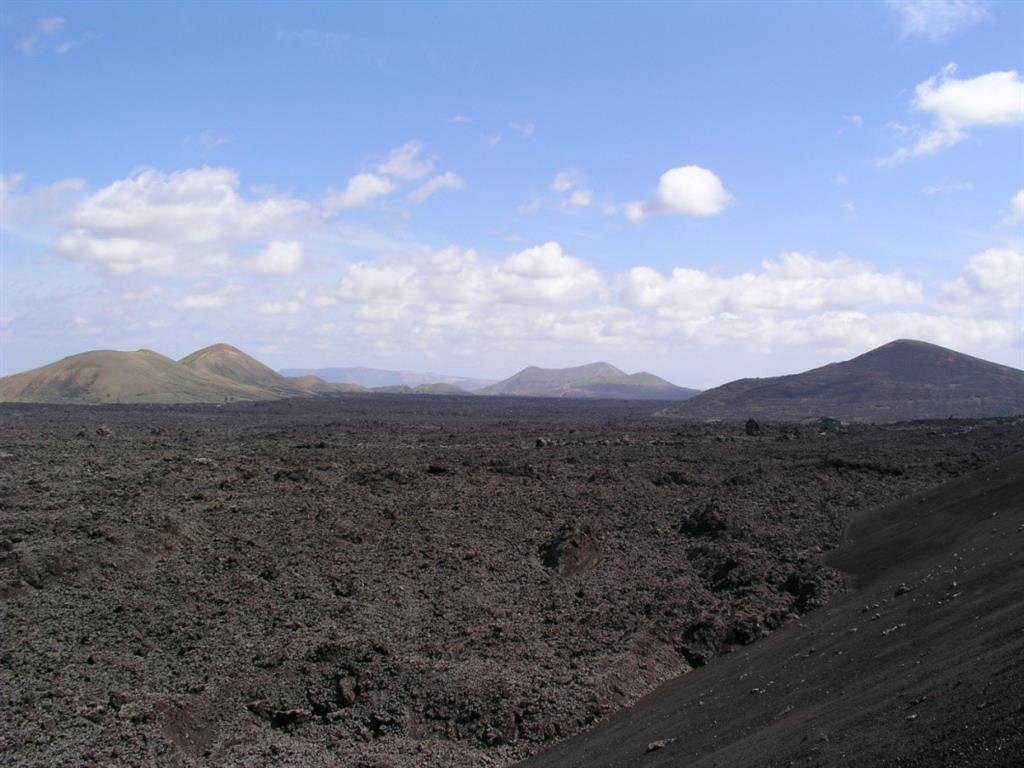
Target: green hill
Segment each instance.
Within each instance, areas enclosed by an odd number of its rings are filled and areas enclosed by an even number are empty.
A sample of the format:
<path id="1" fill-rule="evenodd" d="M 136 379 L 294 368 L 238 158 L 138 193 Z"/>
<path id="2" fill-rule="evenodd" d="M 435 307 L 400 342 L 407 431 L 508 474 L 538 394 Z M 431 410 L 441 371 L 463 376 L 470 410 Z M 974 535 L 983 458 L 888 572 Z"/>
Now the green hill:
<path id="1" fill-rule="evenodd" d="M 247 387 L 252 387 L 272 395 L 283 397 L 301 395 L 305 391 L 279 373 L 238 349 L 228 344 L 218 343 L 197 351 L 183 358 L 178 362 L 202 376 L 217 376 Z"/>
<path id="2" fill-rule="evenodd" d="M 274 397 L 271 393 L 218 376 L 200 373 L 148 349 L 131 352 L 100 350 L 74 355 L 42 367 L 0 379 L 0 401 L 14 402 L 95 403 L 177 403 L 264 399 Z"/>

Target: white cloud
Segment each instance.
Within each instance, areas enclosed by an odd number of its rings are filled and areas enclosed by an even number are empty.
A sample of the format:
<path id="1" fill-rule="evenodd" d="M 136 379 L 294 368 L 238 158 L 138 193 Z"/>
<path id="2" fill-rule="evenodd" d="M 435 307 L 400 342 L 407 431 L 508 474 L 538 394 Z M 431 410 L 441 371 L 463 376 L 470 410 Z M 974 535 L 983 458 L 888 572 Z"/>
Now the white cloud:
<path id="1" fill-rule="evenodd" d="M 551 182 L 550 188 L 562 197 L 563 206 L 588 207 L 594 202 L 593 190 L 581 188 L 583 181 L 582 175 L 575 171 L 560 171 Z"/>
<path id="2" fill-rule="evenodd" d="M 856 216 L 857 210 L 856 204 L 851 201 L 847 201 L 841 204 L 845 211 L 846 210 L 848 214 L 852 216 Z"/>
<path id="3" fill-rule="evenodd" d="M 526 304 L 541 303 L 556 303 L 588 296 L 601 285 L 600 275 L 581 260 L 564 254 L 559 243 L 551 241 L 539 246 L 532 247 L 507 257 L 493 272 L 493 279 L 501 301 Z"/>
<path id="4" fill-rule="evenodd" d="M 567 202 L 570 205 L 584 207 L 591 205 L 593 201 L 593 192 L 588 189 L 575 189 L 569 196 Z"/>
<path id="5" fill-rule="evenodd" d="M 555 176 L 550 185 L 552 190 L 560 194 L 567 193 L 580 183 L 580 175 L 573 171 L 561 171 Z"/>
<path id="6" fill-rule="evenodd" d="M 923 285 L 894 270 L 882 270 L 849 258 L 823 259 L 812 254 L 786 253 L 749 272 L 725 276 L 682 266 L 666 273 L 649 267 L 636 267 L 617 275 L 603 274 L 582 260 L 566 255 L 557 243 L 544 243 L 495 261 L 482 260 L 474 251 L 455 247 L 438 251 L 425 249 L 352 264 L 339 283 L 336 295 L 353 319 L 334 328 L 366 346 L 394 353 L 409 347 L 457 349 L 465 355 L 512 354 L 532 362 L 547 354 L 634 356 L 639 349 L 647 355 L 683 348 L 699 349 L 824 348 L 857 353 L 897 337 L 921 338 L 957 348 L 1007 347 L 1020 343 L 1020 297 L 1011 278 L 1018 264 L 1005 254 L 972 258 L 960 278 L 929 297 Z"/>
<path id="7" fill-rule="evenodd" d="M 550 242 L 515 253 L 500 262 L 481 262 L 475 251 L 452 247 L 437 251 L 422 248 L 410 254 L 352 264 L 338 286 L 338 299 L 363 303 L 363 312 L 374 308 L 377 315 L 386 307 L 390 315 L 400 309 L 402 313 L 431 306 L 454 306 L 480 313 L 482 322 L 487 312 L 501 304 L 524 305 L 558 304 L 583 298 L 597 290 L 601 284 L 600 274 L 581 260 L 564 254 L 559 243 Z"/>
<path id="8" fill-rule="evenodd" d="M 917 141 L 911 146 L 902 148 L 883 160 L 882 164 L 900 162 L 913 158 L 932 154 L 944 148 L 960 143 L 968 137 L 968 129 L 979 126 L 998 126 L 1024 122 L 1024 82 L 1016 70 L 996 71 L 968 79 L 956 79 L 957 65 L 951 62 L 934 76 L 916 86 L 913 106 L 916 110 L 930 114 L 933 118 L 932 126 L 919 134 Z"/>
<path id="9" fill-rule="evenodd" d="M 378 198 L 396 191 L 403 183 L 418 180 L 429 174 L 436 164 L 437 156 L 425 156 L 422 142 L 413 140 L 391 150 L 385 159 L 376 165 L 375 172 L 362 172 L 350 178 L 344 190 L 329 192 L 321 203 L 328 210 L 348 209 L 364 206 Z M 439 189 L 463 189 L 466 183 L 456 173 L 446 172 L 434 176 L 409 193 L 408 200 L 418 206 Z"/>
<path id="10" fill-rule="evenodd" d="M 83 179 L 68 178 L 44 185 L 37 185 L 28 190 L 24 190 L 24 173 L 0 174 L 0 230 L 12 232 L 26 238 L 35 239 L 38 233 L 46 233 L 52 228 L 54 218 L 67 211 L 87 186 Z"/>
<path id="11" fill-rule="evenodd" d="M 989 4 L 986 0 L 889 0 L 888 6 L 896 15 L 901 27 L 902 34 L 906 37 L 919 37 L 934 41 L 943 40 L 962 30 L 981 23 L 990 17 Z"/>
<path id="12" fill-rule="evenodd" d="M 861 262 L 844 258 L 824 262 L 813 254 L 790 252 L 775 260 L 763 260 L 761 271 L 722 278 L 697 269 L 677 268 L 666 276 L 648 267 L 634 267 L 623 278 L 623 297 L 627 304 L 661 311 L 672 316 L 706 317 L 724 314 L 773 312 L 785 314 L 850 309 L 868 306 L 914 304 L 922 299 L 922 285 L 906 279 L 900 272 L 880 273 Z"/>
<path id="13" fill-rule="evenodd" d="M 392 149 L 386 160 L 377 165 L 377 171 L 381 174 L 405 180 L 416 180 L 430 173 L 436 162 L 436 156 L 420 157 L 423 150 L 423 144 L 416 140 L 411 140 L 402 146 Z"/>
<path id="14" fill-rule="evenodd" d="M 658 184 L 649 202 L 633 202 L 623 205 L 623 212 L 627 219 L 635 222 L 641 220 L 651 213 L 666 213 L 695 216 L 710 216 L 720 214 L 732 199 L 730 193 L 725 189 L 720 180 L 712 171 L 696 165 L 689 165 L 668 170 L 661 176 Z"/>
<path id="15" fill-rule="evenodd" d="M 843 115 L 842 120 L 847 124 L 857 128 L 863 127 L 864 119 L 860 114 L 850 114 L 848 115 Z"/>
<path id="16" fill-rule="evenodd" d="M 524 121 L 512 122 L 509 127 L 525 138 L 529 138 L 534 135 L 536 128 L 532 122 Z"/>
<path id="17" fill-rule="evenodd" d="M 303 263 L 303 257 L 301 243 L 297 241 L 271 241 L 265 249 L 249 260 L 247 265 L 250 270 L 265 274 L 290 274 L 299 270 Z"/>
<path id="18" fill-rule="evenodd" d="M 652 201 L 654 210 L 687 215 L 706 216 L 719 214 L 731 200 L 731 196 L 726 190 L 717 176 L 708 169 L 692 165 L 672 169 L 663 174 L 655 191 Z"/>
<path id="19" fill-rule="evenodd" d="M 1017 191 L 1011 199 L 1008 213 L 1003 219 L 1003 223 L 1009 225 L 1015 225 L 1024 222 L 1024 188 Z"/>
<path id="20" fill-rule="evenodd" d="M 447 172 L 433 177 L 409 194 L 410 201 L 417 205 L 421 204 L 433 194 L 437 191 L 445 188 L 455 190 L 461 190 L 465 188 L 465 182 L 461 177 L 451 172 Z"/>
<path id="21" fill-rule="evenodd" d="M 1024 251 L 1008 249 L 990 249 L 971 257 L 959 276 L 945 285 L 939 299 L 941 305 L 945 311 L 968 317 L 1003 316 L 1017 319 L 1018 326 L 1024 314 Z"/>
<path id="22" fill-rule="evenodd" d="M 951 62 L 938 74 L 919 84 L 915 90 L 914 106 L 919 110 L 932 113 L 942 125 L 958 128 L 965 128 L 979 125 L 1003 125 L 1024 121 L 1024 82 L 1015 70 L 995 71 L 969 79 L 956 79 L 957 65 Z"/>
<path id="23" fill-rule="evenodd" d="M 283 302 L 274 302 L 261 304 L 256 309 L 257 313 L 268 315 L 287 315 L 300 313 L 303 309 L 302 305 L 299 301 L 290 300 Z"/>
<path id="24" fill-rule="evenodd" d="M 622 208 L 623 213 L 627 220 L 631 222 L 638 222 L 646 218 L 648 211 L 648 205 L 641 201 L 635 201 L 624 204 Z"/>
<path id="25" fill-rule="evenodd" d="M 205 167 L 165 174 L 150 168 L 103 188 L 77 203 L 65 219 L 69 229 L 54 240 L 51 250 L 69 258 L 98 266 L 114 275 L 142 271 L 172 274 L 224 267 L 231 261 L 234 248 L 244 243 L 259 242 L 299 226 L 311 206 L 303 201 L 283 196 L 246 200 L 238 192 L 238 176 L 228 168 Z"/>
<path id="26" fill-rule="evenodd" d="M 378 197 L 389 194 L 396 189 L 395 184 L 388 178 L 369 173 L 360 173 L 350 178 L 344 190 L 340 192 L 330 192 L 324 197 L 323 206 L 329 209 L 346 209 L 364 206 Z"/>

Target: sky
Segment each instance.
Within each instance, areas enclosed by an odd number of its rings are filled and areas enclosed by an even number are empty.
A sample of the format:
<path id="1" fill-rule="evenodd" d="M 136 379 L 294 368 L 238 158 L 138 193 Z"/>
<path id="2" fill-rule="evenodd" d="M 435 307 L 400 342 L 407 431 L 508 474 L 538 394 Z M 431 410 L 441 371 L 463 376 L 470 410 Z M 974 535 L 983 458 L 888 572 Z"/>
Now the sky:
<path id="1" fill-rule="evenodd" d="M 14 373 L 89 349 L 154 349 L 177 359 L 212 342 L 232 343 L 276 368 L 362 365 L 502 378 L 528 365 L 559 367 L 606 360 L 628 371 L 648 370 L 684 386 L 709 387 L 739 377 L 789 373 L 853 356 L 896 338 L 917 338 L 1024 369 L 1024 3 L 952 0 L 858 3 L 263 3 L 5 2 L 0 10 L 0 374 Z"/>

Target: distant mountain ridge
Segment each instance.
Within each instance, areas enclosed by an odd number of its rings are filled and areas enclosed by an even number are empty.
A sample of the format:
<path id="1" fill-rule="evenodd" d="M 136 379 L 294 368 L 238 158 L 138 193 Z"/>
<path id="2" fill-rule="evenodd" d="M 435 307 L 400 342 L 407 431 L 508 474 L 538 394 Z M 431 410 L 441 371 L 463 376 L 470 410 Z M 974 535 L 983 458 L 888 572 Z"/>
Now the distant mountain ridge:
<path id="1" fill-rule="evenodd" d="M 332 367 L 316 369 L 290 368 L 279 371 L 283 376 L 292 377 L 316 376 L 330 383 L 356 384 L 367 388 L 405 386 L 412 388 L 422 385 L 445 384 L 455 385 L 463 390 L 471 392 L 495 383 L 494 380 L 434 373 L 402 370 L 390 370 L 356 366 L 354 367 Z"/>
<path id="2" fill-rule="evenodd" d="M 210 347 L 179 362 L 145 348 L 132 352 L 101 350 L 81 353 L 35 369 L 0 379 L 0 401 L 101 404 L 106 403 L 193 403 L 276 399 L 283 396 L 303 394 L 297 387 L 271 379 L 272 387 L 261 386 L 246 370 L 259 373 L 259 363 L 231 347 L 232 355 Z M 221 363 L 225 357 L 233 361 L 236 368 Z"/>
<path id="3" fill-rule="evenodd" d="M 797 374 L 768 378 L 742 379 L 705 391 L 687 402 L 664 410 L 662 414 L 691 419 L 742 420 L 748 418 L 789 421 L 826 416 L 849 421 L 882 423 L 917 419 L 974 418 L 1024 414 L 1024 371 L 993 363 L 926 342 L 898 339 L 847 361 L 834 363 Z"/>
<path id="4" fill-rule="evenodd" d="M 677 386 L 652 374 L 644 372 L 628 374 L 604 361 L 580 366 L 558 369 L 546 369 L 531 366 L 500 382 L 478 390 L 477 394 L 545 397 L 684 400 L 696 395 L 698 391 Z"/>
<path id="5" fill-rule="evenodd" d="M 74 355 L 32 370 L 0 378 L 0 402 L 25 402 L 78 404 L 185 403 L 217 403 L 374 392 L 402 394 L 468 394 L 467 390 L 451 382 L 430 380 L 412 385 L 404 384 L 369 387 L 354 383 L 331 382 L 312 374 L 291 377 L 283 375 L 230 344 L 217 343 L 196 351 L 177 361 L 150 350 L 125 351 L 97 350 Z M 480 382 L 484 380 L 448 377 L 459 381 Z M 431 374 L 410 374 L 428 378 Z"/>

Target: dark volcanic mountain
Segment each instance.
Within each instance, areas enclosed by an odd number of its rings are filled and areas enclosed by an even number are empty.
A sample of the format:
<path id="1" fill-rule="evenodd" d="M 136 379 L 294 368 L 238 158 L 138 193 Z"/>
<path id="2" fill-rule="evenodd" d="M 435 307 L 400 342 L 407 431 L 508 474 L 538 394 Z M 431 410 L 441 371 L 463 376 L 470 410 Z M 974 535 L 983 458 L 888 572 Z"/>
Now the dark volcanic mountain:
<path id="1" fill-rule="evenodd" d="M 607 363 L 599 362 L 581 366 L 559 369 L 545 369 L 531 366 L 505 380 L 479 390 L 477 394 L 546 397 L 684 400 L 694 396 L 699 391 L 680 387 L 649 373 L 628 374 Z"/>
<path id="2" fill-rule="evenodd" d="M 928 343 L 910 340 L 897 340 L 847 361 L 834 363 L 798 374 L 762 379 L 741 379 L 704 392 L 687 402 L 662 413 L 692 419 L 742 420 L 751 417 L 770 420 L 797 420 L 819 417 L 877 423 L 953 417 L 976 418 L 1024 413 L 1024 371 L 989 362 Z"/>

